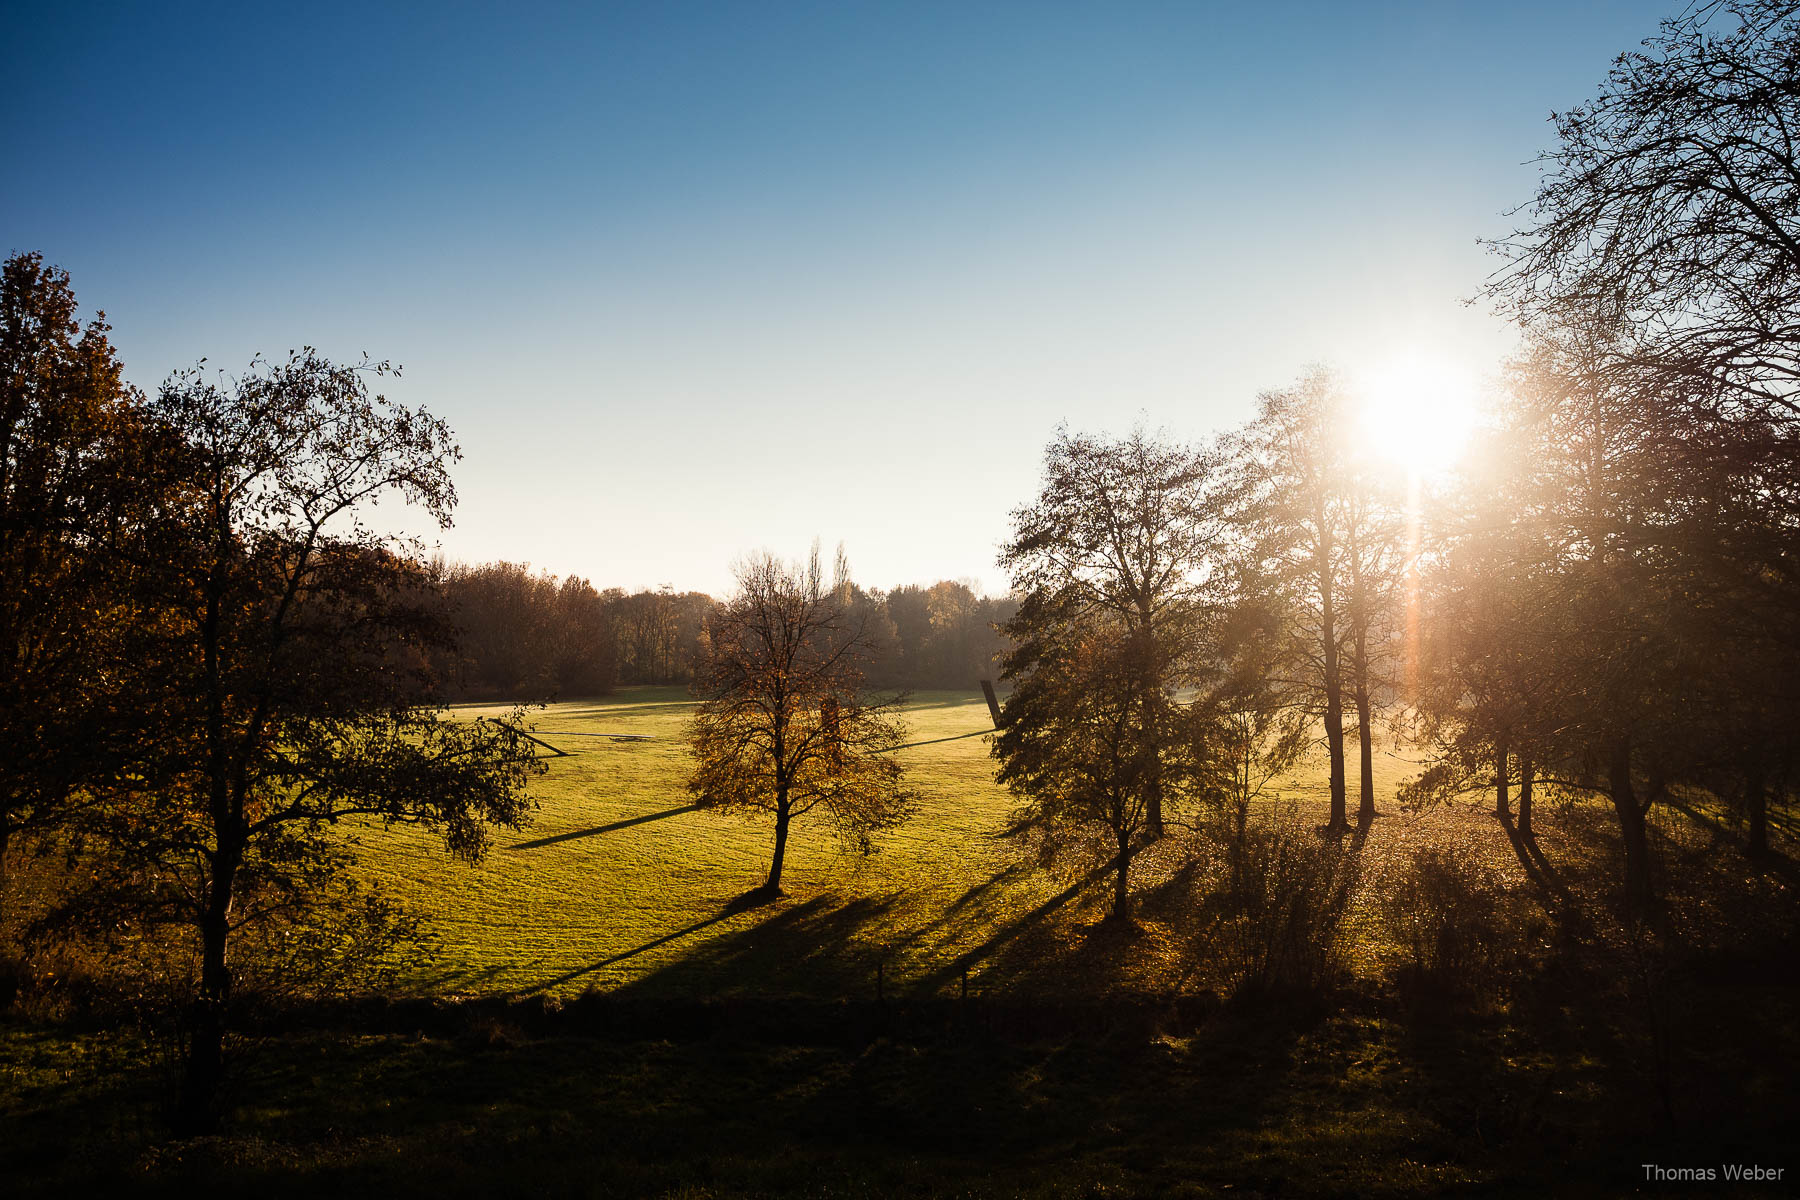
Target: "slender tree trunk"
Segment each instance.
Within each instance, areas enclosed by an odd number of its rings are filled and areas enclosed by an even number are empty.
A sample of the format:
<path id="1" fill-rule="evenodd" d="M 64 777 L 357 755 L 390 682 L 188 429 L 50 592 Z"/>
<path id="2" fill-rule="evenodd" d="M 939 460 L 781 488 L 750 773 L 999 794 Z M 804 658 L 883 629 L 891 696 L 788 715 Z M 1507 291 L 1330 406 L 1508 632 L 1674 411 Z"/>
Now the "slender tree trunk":
<path id="1" fill-rule="evenodd" d="M 1495 755 L 1495 774 L 1494 778 L 1496 803 L 1495 815 L 1504 822 L 1510 820 L 1511 812 L 1509 792 L 1508 750 L 1505 742 L 1501 741 L 1497 747 Z"/>
<path id="2" fill-rule="evenodd" d="M 1356 634 L 1355 699 L 1359 725 L 1360 775 L 1359 782 L 1359 825 L 1366 828 L 1376 818 L 1372 755 L 1372 707 L 1367 678 L 1366 648 L 1364 642 L 1364 634 L 1360 628 Z"/>
<path id="3" fill-rule="evenodd" d="M 1111 917 L 1122 922 L 1130 920 L 1129 871 L 1131 852 L 1129 831 L 1122 831 L 1118 836 L 1117 870 L 1115 880 L 1115 894 Z"/>
<path id="4" fill-rule="evenodd" d="M 1330 805 L 1330 826 L 1335 829 L 1347 828 L 1346 779 L 1343 721 L 1341 698 L 1334 689 L 1328 696 L 1325 720 L 1329 765 Z"/>
<path id="5" fill-rule="evenodd" d="M 1330 828 L 1340 831 L 1347 828 L 1342 681 L 1332 570 L 1332 554 L 1325 514 L 1321 511 L 1317 517 L 1320 539 L 1315 555 L 1315 568 L 1318 578 L 1320 601 L 1320 625 L 1323 677 L 1322 681 L 1326 704 L 1325 727 L 1328 752 L 1331 808 Z"/>
<path id="6" fill-rule="evenodd" d="M 1146 832 L 1151 839 L 1159 839 L 1164 836 L 1163 790 L 1160 715 L 1162 692 L 1161 670 L 1153 638 L 1151 614 L 1147 602 L 1139 602 L 1139 612 L 1141 647 L 1140 676 L 1147 740 L 1153 751 L 1147 783 L 1147 809 Z"/>
<path id="7" fill-rule="evenodd" d="M 1767 798 L 1766 775 L 1762 748 L 1759 744 L 1751 750 L 1746 761 L 1745 800 L 1748 818 L 1746 851 L 1751 857 L 1764 857 L 1769 851 L 1767 820 Z"/>
<path id="8" fill-rule="evenodd" d="M 219 1118 L 219 1096 L 224 1079 L 223 1041 L 232 980 L 228 960 L 229 925 L 235 876 L 241 859 L 241 848 L 227 841 L 212 857 L 209 896 L 201 921 L 202 959 L 199 991 L 191 1007 L 186 1061 L 177 1119 L 180 1133 L 194 1136 L 215 1131 Z"/>
<path id="9" fill-rule="evenodd" d="M 1342 693 L 1334 624 L 1328 609 L 1324 620 L 1325 686 L 1326 697 L 1325 728 L 1329 763 L 1330 827 L 1339 830 L 1347 827 L 1346 796 L 1346 777 Z"/>
<path id="10" fill-rule="evenodd" d="M 1631 772 L 1631 750 L 1628 742 L 1621 740 L 1614 744 L 1609 761 L 1609 787 L 1619 822 L 1625 856 L 1625 902 L 1627 911 L 1634 919 L 1648 915 L 1652 901 L 1652 892 L 1645 812 L 1636 795 Z"/>
<path id="11" fill-rule="evenodd" d="M 1150 838 L 1159 839 L 1164 836 L 1162 765 L 1161 760 L 1160 732 L 1157 727 L 1157 706 L 1152 700 L 1147 709 L 1148 736 L 1153 750 L 1152 761 L 1149 768 L 1146 831 Z"/>
<path id="12" fill-rule="evenodd" d="M 1533 765 L 1528 755 L 1520 754 L 1518 759 L 1520 776 L 1518 794 L 1518 813 L 1517 830 L 1524 838 L 1533 836 L 1532 820 L 1533 812 Z"/>
<path id="13" fill-rule="evenodd" d="M 766 885 L 766 890 L 772 893 L 779 893 L 790 823 L 790 812 L 785 786 L 780 789 L 777 804 L 776 837 L 773 859 Z"/>

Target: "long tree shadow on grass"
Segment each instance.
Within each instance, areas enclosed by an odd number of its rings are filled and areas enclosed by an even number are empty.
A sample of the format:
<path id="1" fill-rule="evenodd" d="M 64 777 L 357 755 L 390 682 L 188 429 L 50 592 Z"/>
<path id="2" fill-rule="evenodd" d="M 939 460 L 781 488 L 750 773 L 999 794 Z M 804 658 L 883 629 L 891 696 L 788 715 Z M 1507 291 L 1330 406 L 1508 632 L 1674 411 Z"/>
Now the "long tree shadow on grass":
<path id="1" fill-rule="evenodd" d="M 769 914 L 754 924 L 690 945 L 679 958 L 611 991 L 612 996 L 667 995 L 692 996 L 805 994 L 828 997 L 873 994 L 877 964 L 883 962 L 906 937 L 889 924 L 898 896 L 864 896 L 846 900 L 828 893 L 800 901 L 767 903 Z M 652 944 L 673 940 L 730 916 L 730 911 Z"/>
<path id="2" fill-rule="evenodd" d="M 606 834 L 634 826 L 699 811 L 699 804 L 691 804 L 622 820 L 599 826 L 550 836 L 512 845 L 508 849 L 517 851 L 535 849 L 568 841 Z"/>
<path id="3" fill-rule="evenodd" d="M 1059 891 L 1022 912 L 1003 916 L 978 943 L 940 960 L 910 985 L 915 991 L 934 992 L 968 974 L 977 977 L 981 990 L 1019 995 L 1104 996 L 1129 972 L 1134 959 L 1147 951 L 1134 927 L 1105 919 L 1096 904 L 1102 890 L 1095 885 L 1111 880 L 1112 868 L 1103 864 L 1078 877 Z M 993 895 L 999 887 L 1029 873 L 1029 867 L 1015 864 L 976 884 L 917 932 L 920 943 L 932 938 L 939 945 L 966 942 L 968 932 L 981 921 L 996 917 Z"/>
<path id="4" fill-rule="evenodd" d="M 607 956 L 590 964 L 505 994 L 515 997 L 527 996 L 555 988 L 646 952 L 671 943 L 718 924 L 764 902 L 756 893 L 752 892 L 735 900 L 718 913 L 688 926 L 653 939 L 629 950 Z"/>
<path id="5" fill-rule="evenodd" d="M 1740 834 L 1715 817 L 1677 798 L 1671 797 L 1666 800 L 1671 808 L 1685 816 L 1698 826 L 1709 831 L 1717 843 L 1729 844 L 1741 851 Z M 1745 854 L 1744 861 L 1749 869 L 1760 870 L 1779 876 L 1791 885 L 1800 885 L 1800 866 L 1772 846 L 1766 856 L 1756 857 Z M 1771 818 L 1771 827 L 1782 827 Z"/>
<path id="6" fill-rule="evenodd" d="M 1568 921 L 1579 915 L 1575 899 L 1559 871 L 1544 854 L 1533 834 L 1521 832 L 1510 817 L 1502 817 L 1500 822 L 1520 866 L 1559 921 Z"/>

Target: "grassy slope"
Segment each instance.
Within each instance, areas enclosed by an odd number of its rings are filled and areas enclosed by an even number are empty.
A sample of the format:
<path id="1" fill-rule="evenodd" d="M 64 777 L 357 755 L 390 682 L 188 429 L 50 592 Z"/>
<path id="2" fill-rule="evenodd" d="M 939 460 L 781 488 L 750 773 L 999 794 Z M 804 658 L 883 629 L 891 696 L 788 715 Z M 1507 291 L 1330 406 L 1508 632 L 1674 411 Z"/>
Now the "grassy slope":
<path id="1" fill-rule="evenodd" d="M 568 1032 L 539 1038 L 502 1023 L 431 1034 L 291 1033 L 267 1040 L 241 1061 L 234 1127 L 219 1141 L 166 1144 L 159 1117 L 171 1080 L 135 1035 L 0 1026 L 0 1173 L 45 1195 L 119 1182 L 192 1195 L 195 1186 L 290 1194 L 391 1187 L 395 1194 L 579 1193 L 716 1197 L 755 1195 L 1402 1195 L 1486 1185 L 1507 1194 L 1627 1191 L 1639 1162 L 1776 1161 L 1796 1137 L 1794 986 L 1780 963 L 1731 960 L 1669 981 L 1666 1020 L 1680 1033 L 1672 1067 L 1680 1128 L 1675 1140 L 1657 1127 L 1644 1012 L 1603 985 L 1624 965 L 1578 955 L 1579 974 L 1546 977 L 1501 1008 L 1442 1014 L 1369 998 L 1299 1014 L 1241 1006 L 1197 1027 L 1154 1039 L 1090 1036 L 1036 1044 L 992 1043 L 975 1034 L 927 1042 L 792 1046 L 716 1041 L 610 1043 Z M 652 743 L 572 737 L 541 783 L 537 826 L 502 838 L 485 865 L 469 870 L 416 830 L 363 831 L 363 866 L 433 917 L 442 952 L 410 981 L 417 990 L 569 995 L 589 986 L 648 997 L 752 993 L 868 996 L 879 956 L 892 992 L 952 989 L 964 955 L 976 963 L 976 992 L 1184 984 L 1180 888 L 1161 888 L 1185 848 L 1178 836 L 1141 871 L 1144 937 L 1082 936 L 1107 903 L 1106 887 L 1074 889 L 1016 861 L 993 837 L 1009 806 L 979 737 L 907 751 L 922 811 L 873 858 L 843 853 L 822 829 L 800 830 L 784 902 L 735 915 L 726 907 L 767 869 L 768 829 L 687 809 L 680 727 L 689 702 L 678 690 L 643 690 L 536 714 L 543 731 L 649 733 Z M 1379 821 L 1361 854 L 1371 864 L 1356 939 L 1366 961 L 1380 949 L 1372 904 L 1408 848 L 1426 841 L 1470 846 L 1516 883 L 1525 879 L 1480 799 L 1461 807 Z M 1539 842 L 1559 873 L 1549 897 L 1571 891 L 1597 917 L 1616 879 L 1616 849 L 1603 805 L 1545 811 Z M 1669 898 L 1674 919 L 1712 945 L 1706 921 L 1735 933 L 1788 919 L 1782 868 L 1729 906 L 1682 890 Z M 1707 821 L 1665 813 L 1658 837 L 1667 882 L 1742 873 Z M 945 737 L 986 725 L 977 695 L 920 696 L 909 714 L 914 738 Z M 1322 816 L 1316 763 L 1287 789 Z M 1411 767 L 1384 755 L 1377 776 L 1383 798 Z"/>
<path id="2" fill-rule="evenodd" d="M 1020 860 L 1018 849 L 997 839 L 1012 801 L 994 782 L 987 738 L 967 738 L 903 751 L 920 812 L 869 856 L 843 849 L 822 822 L 797 825 L 783 882 L 790 898 L 772 907 L 731 914 L 728 905 L 765 876 L 773 835 L 768 825 L 693 809 L 684 788 L 688 757 L 680 736 L 691 702 L 680 688 L 637 688 L 600 701 L 560 703 L 532 715 L 545 740 L 571 751 L 533 786 L 541 808 L 529 831 L 503 834 L 486 862 L 472 869 L 450 859 L 431 835 L 415 830 L 369 830 L 362 833 L 364 869 L 426 914 L 439 938 L 435 962 L 409 980 L 423 991 L 570 994 L 625 985 L 691 994 L 786 991 L 832 994 L 867 989 L 879 958 L 894 988 L 947 986 L 966 960 L 993 971 L 1020 957 L 1019 941 L 1097 918 L 1108 898 L 1104 886 L 1068 893 L 1069 880 L 1051 878 Z M 978 693 L 921 693 L 905 710 L 910 740 L 945 738 L 989 727 L 988 712 Z M 1409 765 L 1384 753 L 1378 765 L 1378 791 L 1388 797 Z M 1180 850 L 1172 845 L 1164 856 L 1146 856 L 1139 874 L 1152 885 Z M 618 742 L 579 735 L 605 731 L 649 735 L 651 742 Z M 1317 788 L 1296 783 L 1286 793 L 1317 805 Z M 495 715 L 504 709 L 468 707 L 464 717 Z"/>

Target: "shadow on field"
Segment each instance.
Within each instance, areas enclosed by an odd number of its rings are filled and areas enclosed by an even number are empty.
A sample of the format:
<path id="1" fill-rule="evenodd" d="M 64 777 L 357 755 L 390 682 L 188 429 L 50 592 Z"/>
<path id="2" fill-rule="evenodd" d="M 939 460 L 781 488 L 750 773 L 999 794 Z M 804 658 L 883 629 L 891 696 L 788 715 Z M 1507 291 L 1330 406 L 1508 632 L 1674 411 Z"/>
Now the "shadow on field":
<path id="1" fill-rule="evenodd" d="M 1569 889 L 1559 872 L 1541 850 L 1534 834 L 1521 833 L 1511 817 L 1501 818 L 1500 823 L 1525 874 L 1546 900 L 1550 902 L 1559 917 L 1564 916 L 1574 901 Z"/>
<path id="2" fill-rule="evenodd" d="M 516 850 L 530 850 L 572 840 L 605 834 L 641 824 L 698 811 L 700 807 L 697 803 L 627 819 L 592 828 L 559 834 L 512 845 L 507 849 Z"/>
<path id="3" fill-rule="evenodd" d="M 654 939 L 629 950 L 606 957 L 588 965 L 504 994 L 515 997 L 530 995 L 556 987 L 635 956 L 700 931 L 736 915 L 743 908 L 735 903 L 721 912 L 681 929 Z"/>
<path id="4" fill-rule="evenodd" d="M 885 929 L 896 896 L 863 896 L 846 901 L 824 894 L 794 904 L 769 904 L 770 915 L 755 924 L 697 944 L 677 959 L 610 992 L 617 997 L 643 994 L 714 995 L 750 992 L 764 994 L 794 993 L 856 995 L 873 992 L 876 966 L 890 949 L 874 936 Z M 742 898 L 718 917 L 649 945 L 656 945 L 718 921 L 743 907 Z M 575 976 L 567 976 L 541 986 L 552 987 Z"/>
<path id="5" fill-rule="evenodd" d="M 1098 880 L 1110 874 L 1110 868 L 1104 866 L 1091 871 L 1051 897 L 1000 925 L 983 941 L 927 974 L 921 982 L 926 989 L 936 988 L 964 972 L 986 967 L 990 974 L 998 969 L 1017 981 L 1030 977 L 1068 978 L 1070 964 L 1067 959 L 1072 944 L 1066 934 L 1050 932 L 1048 919 L 1073 901 Z M 932 931 L 955 918 L 996 887 L 1026 870 L 1016 864 L 969 888 L 927 931 Z"/>
<path id="6" fill-rule="evenodd" d="M 972 712 L 981 712 L 985 718 L 985 702 L 981 694 L 977 691 L 965 694 L 959 693 L 949 697 L 930 699 L 913 698 L 904 705 L 903 713 L 967 708 Z"/>
<path id="7" fill-rule="evenodd" d="M 1708 831 L 1716 844 L 1730 844 L 1742 852 L 1743 835 L 1717 818 L 1674 797 L 1670 797 L 1666 801 L 1671 808 L 1684 815 L 1697 826 Z M 1749 869 L 1759 870 L 1779 876 L 1791 885 L 1800 885 L 1800 866 L 1771 845 L 1768 855 L 1758 858 L 1744 854 L 1744 861 Z M 1772 830 L 1787 831 L 1784 823 L 1771 810 L 1770 825 Z"/>
<path id="8" fill-rule="evenodd" d="M 416 991 L 426 994 L 433 994 L 446 990 L 469 992 L 479 991 L 508 967 L 501 964 L 493 964 L 479 969 L 459 968 L 420 978 L 412 986 Z"/>

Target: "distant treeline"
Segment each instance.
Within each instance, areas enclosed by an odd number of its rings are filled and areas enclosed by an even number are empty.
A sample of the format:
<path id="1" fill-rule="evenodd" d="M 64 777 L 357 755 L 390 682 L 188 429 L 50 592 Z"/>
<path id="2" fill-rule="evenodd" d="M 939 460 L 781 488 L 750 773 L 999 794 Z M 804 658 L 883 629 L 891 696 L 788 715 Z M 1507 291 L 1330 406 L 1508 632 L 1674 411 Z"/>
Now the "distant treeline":
<path id="1" fill-rule="evenodd" d="M 706 593 L 646 589 L 630 593 L 618 588 L 598 589 L 580 576 L 561 577 L 523 564 L 500 561 L 476 565 L 454 564 L 441 570 L 443 614 L 461 633 L 455 657 L 444 655 L 434 664 L 449 696 L 456 699 L 536 699 L 606 694 L 618 685 L 686 683 L 709 646 L 707 628 L 716 601 Z M 868 679 L 873 686 L 894 689 L 967 688 L 992 675 L 1005 646 L 996 628 L 1017 607 L 1010 598 L 985 597 L 962 582 L 942 581 L 928 586 L 906 585 L 886 592 L 851 586 L 853 606 L 866 609 L 883 651 Z"/>
<path id="2" fill-rule="evenodd" d="M 877 688 L 902 690 L 972 688 L 983 678 L 995 678 L 1009 644 L 998 628 L 1017 610 L 1017 601 L 1010 596 L 988 597 L 959 581 L 941 581 L 929 586 L 904 585 L 885 592 L 850 586 L 853 606 L 871 606 L 870 626 L 881 652 L 866 674 L 867 683 Z"/>

